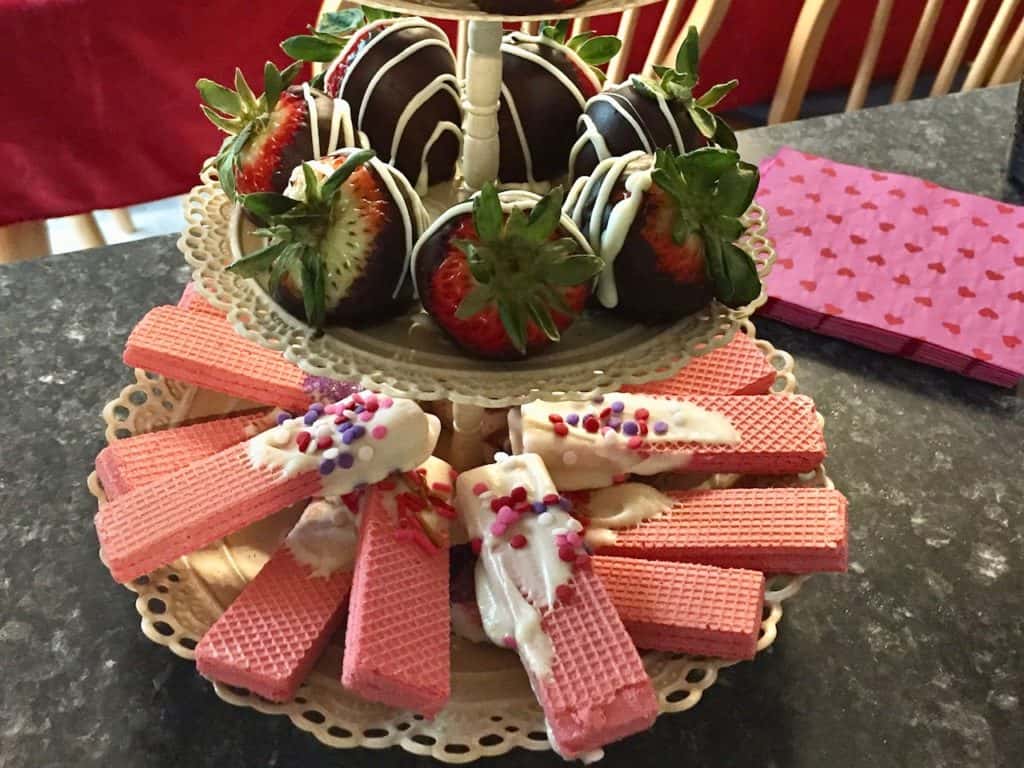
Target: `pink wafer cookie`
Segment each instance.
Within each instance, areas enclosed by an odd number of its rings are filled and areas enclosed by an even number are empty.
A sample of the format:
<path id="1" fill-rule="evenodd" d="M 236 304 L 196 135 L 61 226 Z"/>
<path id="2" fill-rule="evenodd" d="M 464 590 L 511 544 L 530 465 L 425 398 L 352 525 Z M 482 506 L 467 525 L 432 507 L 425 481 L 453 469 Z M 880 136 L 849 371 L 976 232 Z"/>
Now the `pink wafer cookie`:
<path id="1" fill-rule="evenodd" d="M 738 332 L 729 343 L 692 360 L 674 376 L 668 379 L 637 385 L 623 386 L 622 391 L 630 393 L 651 394 L 679 397 L 698 395 L 757 395 L 769 393 L 778 373 L 768 361 L 764 353 L 746 333 Z"/>
<path id="2" fill-rule="evenodd" d="M 268 428 L 273 422 L 270 412 L 262 410 L 185 426 L 146 433 L 115 441 L 102 450 L 96 457 L 96 470 L 108 500 L 154 481 L 175 470 L 243 441 Z"/>
<path id="3" fill-rule="evenodd" d="M 303 410 L 314 397 L 322 395 L 330 399 L 338 399 L 353 391 L 349 384 L 306 375 L 278 352 L 264 348 L 239 336 L 224 318 L 205 312 L 193 312 L 177 307 L 165 306 L 152 309 L 131 332 L 125 348 L 124 361 L 127 365 L 162 374 L 170 378 L 234 396 L 295 411 Z"/>
<path id="4" fill-rule="evenodd" d="M 492 640 L 517 649 L 545 715 L 553 747 L 566 758 L 582 757 L 606 744 L 650 727 L 658 711 L 653 689 L 634 646 L 598 578 L 594 574 L 578 533 L 581 526 L 564 511 L 569 502 L 558 494 L 539 456 L 526 454 L 462 473 L 457 482 L 457 509 L 480 555 L 476 594 L 486 632 Z"/>
<path id="5" fill-rule="evenodd" d="M 747 659 L 755 656 L 763 606 L 764 578 L 760 572 L 740 569 L 724 569 L 698 564 L 658 562 L 618 557 L 596 556 L 591 559 L 595 570 L 635 644 L 641 648 L 731 659 Z"/>
<path id="6" fill-rule="evenodd" d="M 845 571 L 847 562 L 847 500 L 839 491 L 817 488 L 750 488 L 718 490 L 674 491 L 664 495 L 647 486 L 630 483 L 599 491 L 574 494 L 575 512 L 589 523 L 584 537 L 596 553 L 646 559 L 694 562 L 728 568 L 747 568 L 770 573 L 806 573 L 824 571 Z"/>
<path id="7" fill-rule="evenodd" d="M 346 634 L 342 678 L 343 686 L 368 699 L 434 717 L 444 706 L 450 695 L 449 570 L 447 518 L 455 513 L 450 505 L 453 491 L 451 467 L 439 459 L 430 459 L 424 467 L 428 474 L 422 481 L 416 476 L 380 483 L 368 491 L 361 513 L 360 536 Z M 417 516 L 424 510 L 442 524 L 430 526 L 436 542 L 428 537 Z"/>
<path id="8" fill-rule="evenodd" d="M 223 318 L 226 317 L 225 313 L 217 309 L 208 302 L 198 291 L 193 282 L 189 282 L 185 287 L 179 300 L 177 306 L 182 309 L 193 312 L 199 312 Z"/>
<path id="9" fill-rule="evenodd" d="M 320 478 L 316 472 L 305 472 L 285 479 L 278 467 L 253 468 L 246 443 L 241 443 L 197 461 L 158 480 L 122 495 L 102 506 L 96 518 L 96 526 L 104 559 L 114 578 L 121 583 L 129 581 L 291 505 L 321 492 Z"/>
<path id="10" fill-rule="evenodd" d="M 666 472 L 723 472 L 770 475 L 800 473 L 815 469 L 826 456 L 825 443 L 812 399 L 800 395 L 742 396 L 696 396 L 683 399 L 615 392 L 596 401 L 574 402 L 531 402 L 510 415 L 510 434 L 515 452 L 535 452 L 542 457 L 558 487 L 564 491 L 607 487 L 631 474 L 650 475 Z"/>
<path id="11" fill-rule="evenodd" d="M 197 461 L 163 478 L 119 497 L 103 506 L 95 519 L 103 554 L 116 580 L 127 581 L 311 496 L 341 496 L 365 484 L 378 482 L 395 470 L 412 470 L 432 455 L 441 424 L 410 400 L 382 398 L 366 391 L 329 406 L 314 405 L 304 416 L 285 420 L 280 425 L 247 441 Z"/>
<path id="12" fill-rule="evenodd" d="M 295 538 L 304 525 L 312 523 L 311 534 L 337 550 L 348 545 L 354 555 L 355 541 L 354 523 L 349 524 L 350 536 L 340 542 L 327 539 L 323 516 L 309 517 L 321 510 L 329 514 L 346 515 L 344 508 L 335 509 L 322 500 L 310 506 L 290 536 L 203 637 L 196 649 L 196 667 L 205 676 L 224 683 L 245 688 L 273 701 L 289 701 L 306 678 L 344 617 L 345 602 L 352 583 L 351 563 L 340 560 L 332 569 L 315 568 L 305 554 L 307 550 L 295 544 Z M 345 530 L 337 525 L 331 525 L 333 531 Z"/>

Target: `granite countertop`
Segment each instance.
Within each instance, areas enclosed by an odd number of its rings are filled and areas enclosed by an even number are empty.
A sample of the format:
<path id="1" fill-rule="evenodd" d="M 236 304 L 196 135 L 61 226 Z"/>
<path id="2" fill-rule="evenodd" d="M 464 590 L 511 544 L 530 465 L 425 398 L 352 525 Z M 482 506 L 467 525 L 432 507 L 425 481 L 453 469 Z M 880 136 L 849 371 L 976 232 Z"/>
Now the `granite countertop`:
<path id="1" fill-rule="evenodd" d="M 759 334 L 795 355 L 802 389 L 814 396 L 828 423 L 829 471 L 851 502 L 850 574 L 814 577 L 786 610 L 778 642 L 754 661 L 726 670 L 695 710 L 660 718 L 652 730 L 608 749 L 607 764 L 773 766 L 1016 766 L 1024 762 L 1021 649 L 1024 632 L 1024 401 L 1009 391 L 761 320 Z M 188 274 L 170 236 L 0 268 L 0 387 L 5 395 L 0 426 L 0 622 L 0 768 L 59 765 L 168 766 L 403 766 L 432 764 L 399 751 L 329 751 L 285 720 L 225 705 L 187 662 L 144 639 L 130 593 L 113 583 L 98 559 L 92 519 L 96 507 L 83 482 L 103 441 L 99 411 L 131 377 L 118 358 L 130 328 L 151 306 L 175 301 Z M 920 175 L 955 188 L 1008 199 L 1001 181 L 1012 120 L 1014 88 L 1005 87 L 745 132 L 741 143 L 755 158 L 784 144 L 875 168 Z M 496 767 L 556 765 L 551 754 L 520 751 L 484 763 Z"/>

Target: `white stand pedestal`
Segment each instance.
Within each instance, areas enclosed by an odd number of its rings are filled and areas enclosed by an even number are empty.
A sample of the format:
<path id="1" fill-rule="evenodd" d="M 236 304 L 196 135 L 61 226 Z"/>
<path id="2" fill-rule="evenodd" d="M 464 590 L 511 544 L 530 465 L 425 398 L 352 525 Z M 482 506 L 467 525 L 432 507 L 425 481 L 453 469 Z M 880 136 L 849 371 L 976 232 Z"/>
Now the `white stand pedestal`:
<path id="1" fill-rule="evenodd" d="M 468 45 L 463 99 L 464 119 L 463 124 L 464 138 L 462 164 L 465 188 L 471 194 L 497 178 L 499 159 L 498 126 L 497 117 L 502 84 L 500 47 L 502 34 L 501 21 L 471 20 L 468 25 Z"/>

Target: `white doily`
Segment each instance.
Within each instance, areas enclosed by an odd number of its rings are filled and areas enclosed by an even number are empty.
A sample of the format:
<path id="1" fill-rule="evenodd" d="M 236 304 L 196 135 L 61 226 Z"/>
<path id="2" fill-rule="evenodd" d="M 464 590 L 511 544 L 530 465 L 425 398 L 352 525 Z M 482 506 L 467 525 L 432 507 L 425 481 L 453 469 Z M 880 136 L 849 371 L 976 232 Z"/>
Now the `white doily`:
<path id="1" fill-rule="evenodd" d="M 734 311 L 714 302 L 699 313 L 664 328 L 627 323 L 607 312 L 588 312 L 576 322 L 558 345 L 526 360 L 502 364 L 468 358 L 445 340 L 424 313 L 418 311 L 363 331 L 338 327 L 320 335 L 279 308 L 254 281 L 225 270 L 233 260 L 232 245 L 245 240 L 232 207 L 217 182 L 215 171 L 208 167 L 201 175 L 203 183 L 193 189 L 186 201 L 187 224 L 178 245 L 192 269 L 197 288 L 213 305 L 225 311 L 237 331 L 248 340 L 278 351 L 309 374 L 359 382 L 365 387 L 419 400 L 446 400 L 488 407 L 506 407 L 537 398 L 585 399 L 620 387 L 669 377 L 694 357 L 727 343 L 741 322 L 766 300 L 765 291 L 750 305 Z M 762 279 L 768 275 L 777 255 L 766 235 L 765 211 L 755 204 L 744 217 L 749 229 L 739 244 L 756 259 Z"/>
<path id="2" fill-rule="evenodd" d="M 549 749 L 541 713 L 516 655 L 506 650 L 454 640 L 451 703 L 433 720 L 363 701 L 343 689 L 336 675 L 342 650 L 332 645 L 293 700 L 279 705 L 227 686 L 215 685 L 216 694 L 228 702 L 273 714 L 283 714 L 328 746 L 381 748 L 395 746 L 451 763 L 469 762 L 481 757 L 501 754 L 515 747 L 537 750 Z M 296 518 L 297 510 L 287 510 L 175 562 L 131 584 L 144 635 L 183 658 L 192 659 L 198 640 L 265 562 Z M 191 419 L 251 405 L 136 370 L 136 381 L 103 409 L 108 441 L 172 426 Z M 661 712 L 678 712 L 694 707 L 722 670 L 736 662 L 646 651 L 642 656 L 658 695 Z M 783 602 L 797 593 L 806 577 L 774 576 L 768 579 L 758 652 L 773 644 L 783 612 Z M 707 482 L 719 487 L 737 484 L 783 484 L 833 487 L 822 468 L 808 476 L 781 478 L 714 476 Z M 785 394 L 796 390 L 792 357 L 763 341 L 757 342 L 779 373 L 773 391 Z M 103 493 L 94 472 L 87 482 L 92 493 L 102 502 Z M 753 325 L 744 320 L 740 328 L 753 335 Z"/>

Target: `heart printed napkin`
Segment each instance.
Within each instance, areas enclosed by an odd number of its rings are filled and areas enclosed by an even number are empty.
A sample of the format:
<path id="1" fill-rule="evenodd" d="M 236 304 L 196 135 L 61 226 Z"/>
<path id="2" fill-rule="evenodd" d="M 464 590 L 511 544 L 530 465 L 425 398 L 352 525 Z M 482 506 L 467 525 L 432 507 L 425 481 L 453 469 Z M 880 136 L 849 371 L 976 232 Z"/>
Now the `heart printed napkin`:
<path id="1" fill-rule="evenodd" d="M 942 187 L 916 178 L 846 165 L 786 148 L 761 163 L 762 181 L 757 200 L 768 212 L 768 231 L 779 257 L 767 281 L 768 299 L 760 314 L 804 328 L 1004 386 L 1014 386 L 1024 375 L 1024 209 Z"/>

